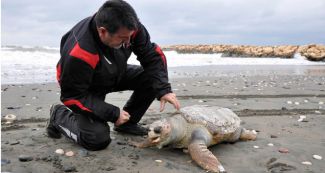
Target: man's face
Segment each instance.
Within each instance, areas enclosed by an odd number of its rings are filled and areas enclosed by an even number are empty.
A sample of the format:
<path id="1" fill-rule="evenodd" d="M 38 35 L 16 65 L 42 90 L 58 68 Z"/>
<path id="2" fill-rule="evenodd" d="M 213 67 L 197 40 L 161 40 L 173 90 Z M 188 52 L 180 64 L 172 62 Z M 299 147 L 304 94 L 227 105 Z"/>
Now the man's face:
<path id="1" fill-rule="evenodd" d="M 134 32 L 134 30 L 128 30 L 127 28 L 123 27 L 118 30 L 115 34 L 111 34 L 103 27 L 99 27 L 98 30 L 99 36 L 102 42 L 106 45 L 113 48 L 117 49 L 121 48 L 123 44 L 124 44 L 128 45 L 130 42 L 130 38 L 131 36 Z"/>

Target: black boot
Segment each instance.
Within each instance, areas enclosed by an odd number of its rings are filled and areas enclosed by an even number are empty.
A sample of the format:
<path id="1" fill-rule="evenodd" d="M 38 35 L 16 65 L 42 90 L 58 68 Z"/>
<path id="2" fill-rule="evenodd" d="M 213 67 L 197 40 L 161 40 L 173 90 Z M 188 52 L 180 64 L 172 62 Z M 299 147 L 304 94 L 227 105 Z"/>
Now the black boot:
<path id="1" fill-rule="evenodd" d="M 61 138 L 61 134 L 59 130 L 57 130 L 57 129 L 53 124 L 55 117 L 56 110 L 61 106 L 64 106 L 60 104 L 52 104 L 50 110 L 50 119 L 47 124 L 46 131 L 48 135 L 50 138 L 54 138 L 58 139 Z"/>
<path id="2" fill-rule="evenodd" d="M 115 131 L 119 132 L 126 133 L 134 135 L 143 136 L 148 134 L 148 129 L 136 123 L 134 123 L 126 122 L 126 123 L 119 126 L 115 126 L 114 129 Z"/>

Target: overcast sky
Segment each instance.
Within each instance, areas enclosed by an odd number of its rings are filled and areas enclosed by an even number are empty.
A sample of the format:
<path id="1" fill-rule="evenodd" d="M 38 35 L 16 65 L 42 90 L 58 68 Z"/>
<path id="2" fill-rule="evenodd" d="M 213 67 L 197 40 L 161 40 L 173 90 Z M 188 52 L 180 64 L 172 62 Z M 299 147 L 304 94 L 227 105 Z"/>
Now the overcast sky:
<path id="1" fill-rule="evenodd" d="M 152 41 L 161 45 L 180 44 L 240 44 L 263 45 L 301 44 L 320 43 L 325 44 L 325 0 L 130 0 L 129 2 L 135 9 L 141 21 L 147 28 L 151 35 Z M 1 15 L 1 37 L 2 45 L 15 45 L 46 46 L 59 47 L 59 43 L 62 36 L 66 32 L 79 21 L 84 18 L 94 14 L 104 1 L 98 0 L 2 0 Z"/>

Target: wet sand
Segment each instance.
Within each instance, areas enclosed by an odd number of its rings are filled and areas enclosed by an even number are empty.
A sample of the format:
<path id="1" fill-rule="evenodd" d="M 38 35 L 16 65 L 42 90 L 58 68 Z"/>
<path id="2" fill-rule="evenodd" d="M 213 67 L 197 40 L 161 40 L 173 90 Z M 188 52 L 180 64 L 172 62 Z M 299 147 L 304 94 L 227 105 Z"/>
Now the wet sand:
<path id="1" fill-rule="evenodd" d="M 325 124 L 325 66 L 257 66 L 209 66 L 207 67 L 193 67 L 171 68 L 169 73 L 174 90 L 183 106 L 197 104 L 218 105 L 232 109 L 241 117 L 243 127 L 259 131 L 257 141 L 239 142 L 232 144 L 218 144 L 209 148 L 216 155 L 229 173 L 293 172 L 304 173 L 320 173 L 325 172 Z M 2 85 L 1 92 L 1 120 L 1 154 L 2 162 L 1 171 L 15 173 L 28 172 L 39 173 L 37 172 L 48 173 L 69 171 L 67 167 L 74 166 L 76 171 L 84 173 L 93 172 L 123 172 L 158 173 L 173 172 L 186 173 L 206 172 L 192 162 L 190 157 L 181 150 L 166 148 L 159 150 L 155 148 L 139 149 L 128 145 L 128 140 L 139 140 L 143 138 L 117 133 L 112 130 L 111 134 L 113 141 L 107 149 L 100 151 L 88 151 L 87 155 L 84 150 L 65 138 L 57 139 L 49 139 L 45 133 L 45 126 L 49 116 L 49 106 L 53 103 L 58 103 L 60 90 L 57 84 L 53 83 L 45 84 L 28 84 Z M 140 123 L 147 125 L 161 117 L 170 116 L 174 111 L 172 106 L 167 106 L 167 110 L 162 113 L 158 112 L 160 102 L 154 101 Z M 106 101 L 122 107 L 132 92 L 126 91 L 107 95 Z M 61 148 L 67 151 L 72 151 L 76 154 L 71 157 L 55 155 L 54 150 Z M 17 116 L 17 120 L 12 124 L 6 124 L 3 118 L 8 114 L 13 114 Z M 23 154 L 31 156 L 34 160 L 26 162 L 19 161 L 18 157 Z M 303 122 L 297 121 L 302 114 L 308 118 Z M 279 153 L 280 148 L 287 148 L 289 153 Z M 313 159 L 314 154 L 322 156 L 322 160 Z M 313 165 L 302 165 L 303 161 L 309 161 Z M 270 142 L 274 146 L 269 146 Z"/>

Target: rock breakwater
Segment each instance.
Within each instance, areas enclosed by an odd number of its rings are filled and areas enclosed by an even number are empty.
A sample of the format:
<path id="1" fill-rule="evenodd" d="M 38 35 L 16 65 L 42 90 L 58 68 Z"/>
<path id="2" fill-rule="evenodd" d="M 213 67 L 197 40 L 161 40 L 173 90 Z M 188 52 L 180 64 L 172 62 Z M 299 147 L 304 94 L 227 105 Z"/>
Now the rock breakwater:
<path id="1" fill-rule="evenodd" d="M 180 45 L 164 46 L 163 49 L 166 50 L 173 50 L 179 53 L 202 53 L 206 54 L 215 53 L 221 53 L 226 57 L 272 57 L 289 58 L 293 58 L 294 54 L 298 53 L 305 57 L 309 60 L 314 61 L 325 61 L 325 46 L 320 44 L 310 44 L 308 45 L 290 45 L 268 46 L 262 46 L 240 45 Z"/>

